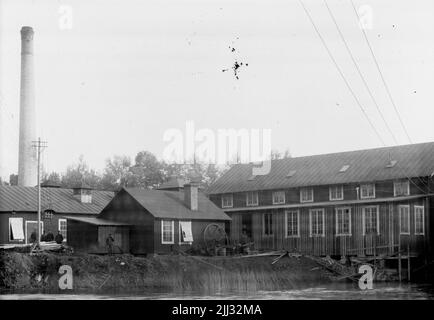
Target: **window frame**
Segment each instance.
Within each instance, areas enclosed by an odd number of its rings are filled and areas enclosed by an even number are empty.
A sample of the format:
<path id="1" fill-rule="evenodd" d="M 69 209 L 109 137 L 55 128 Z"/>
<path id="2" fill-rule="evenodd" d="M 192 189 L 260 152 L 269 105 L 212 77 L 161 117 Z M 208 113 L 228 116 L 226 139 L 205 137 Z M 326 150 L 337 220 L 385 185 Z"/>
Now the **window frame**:
<path id="1" fill-rule="evenodd" d="M 26 242 L 26 238 L 25 225 L 24 218 L 22 217 L 9 217 L 8 220 L 8 238 L 9 242 Z M 11 236 L 11 219 L 20 219 L 21 221 L 22 226 L 23 230 L 24 239 L 12 239 Z"/>
<path id="2" fill-rule="evenodd" d="M 223 194 L 221 198 L 222 204 L 221 202 L 221 207 L 224 208 L 233 208 L 233 194 L 231 193 L 229 194 Z M 225 207 L 224 203 L 224 199 L 227 197 L 230 197 L 231 201 L 230 200 L 231 204 L 230 205 L 226 205 Z"/>
<path id="3" fill-rule="evenodd" d="M 376 198 L 376 190 L 375 183 L 363 183 L 365 184 L 360 184 L 360 199 L 372 199 Z M 363 191 L 362 191 L 364 186 L 373 186 L 373 196 L 363 196 Z"/>
<path id="4" fill-rule="evenodd" d="M 414 234 L 417 235 L 425 235 L 425 207 L 422 205 L 414 205 Z M 417 232 L 417 226 L 416 213 L 417 209 L 422 209 L 422 232 Z"/>
<path id="5" fill-rule="evenodd" d="M 314 192 L 313 188 L 301 188 L 300 191 L 300 203 L 310 203 L 314 202 Z M 304 200 L 303 202 L 303 191 L 306 191 L 309 190 L 311 195 L 311 199 L 309 200 Z"/>
<path id="6" fill-rule="evenodd" d="M 367 233 L 366 232 L 366 209 L 376 208 L 376 234 L 379 235 L 380 235 L 380 223 L 379 218 L 380 206 L 378 205 L 373 205 L 369 206 L 364 206 L 362 209 L 362 232 L 364 237 Z"/>
<path id="7" fill-rule="evenodd" d="M 329 201 L 335 201 L 344 200 L 344 194 L 343 185 L 336 185 L 334 186 L 329 186 Z M 341 194 L 341 198 L 332 198 L 332 188 L 340 188 Z"/>
<path id="8" fill-rule="evenodd" d="M 323 208 L 319 208 L 321 209 L 310 209 L 309 212 L 309 237 L 325 237 L 325 209 Z M 312 231 L 312 212 L 315 211 L 321 211 L 322 213 L 322 234 L 313 234 Z"/>
<path id="9" fill-rule="evenodd" d="M 61 233 L 63 237 L 63 242 L 66 242 L 67 240 L 67 219 L 61 218 L 59 218 L 58 221 L 58 231 L 61 231 L 61 222 L 65 222 L 65 235 L 64 235 Z"/>
<path id="10" fill-rule="evenodd" d="M 258 191 L 247 191 L 246 194 L 246 206 L 258 206 L 259 202 L 259 198 Z M 249 193 L 256 195 L 255 200 L 256 198 L 256 202 L 253 203 L 253 202 L 249 204 Z"/>
<path id="11" fill-rule="evenodd" d="M 399 234 L 402 235 L 409 235 L 411 234 L 410 215 L 411 214 L 410 209 L 410 205 L 398 205 L 399 230 Z M 401 208 L 407 208 L 408 210 L 408 232 L 403 232 L 402 229 L 401 220 L 402 222 L 401 215 Z"/>
<path id="12" fill-rule="evenodd" d="M 285 238 L 299 238 L 300 236 L 300 210 L 285 210 Z M 295 235 L 288 235 L 288 215 L 290 213 L 292 214 L 295 213 L 297 214 L 297 234 Z"/>
<path id="13" fill-rule="evenodd" d="M 393 184 L 394 193 L 394 197 L 405 196 L 409 196 L 410 194 L 410 181 L 408 180 L 401 180 L 397 181 L 394 181 Z M 406 183 L 407 187 L 407 192 L 404 194 L 397 195 L 396 191 L 396 184 L 398 184 L 399 183 Z"/>
<path id="14" fill-rule="evenodd" d="M 272 194 L 272 203 L 273 205 L 284 204 L 286 203 L 286 196 L 285 191 L 281 190 L 277 191 L 273 191 Z M 281 202 L 275 202 L 274 195 L 276 194 L 279 193 L 283 194 L 283 201 Z"/>
<path id="15" fill-rule="evenodd" d="M 30 243 L 29 242 L 29 237 L 31 236 L 31 232 L 29 236 L 27 233 L 27 228 L 28 230 L 27 224 L 30 223 L 35 223 L 37 226 L 37 220 L 26 220 L 25 223 L 25 230 L 26 244 Z M 41 229 L 41 237 L 44 232 L 44 221 L 40 221 Z"/>
<path id="16" fill-rule="evenodd" d="M 274 235 L 273 226 L 273 214 L 268 212 L 266 212 L 262 214 L 262 235 L 266 237 L 272 236 Z M 265 217 L 267 216 L 270 216 L 271 221 L 271 225 L 268 225 L 268 228 L 269 232 L 271 231 L 271 233 L 266 233 L 265 234 L 266 221 Z M 271 226 L 271 229 L 270 228 Z"/>
<path id="17" fill-rule="evenodd" d="M 161 222 L 161 243 L 164 244 L 174 244 L 174 239 L 175 241 L 174 234 L 175 236 L 174 224 L 174 220 L 166 220 L 162 219 Z M 171 224 L 171 236 L 172 240 L 170 241 L 165 241 L 164 238 L 164 222 L 170 222 Z"/>
<path id="18" fill-rule="evenodd" d="M 335 225 L 335 235 L 338 236 L 352 236 L 352 212 L 351 207 L 346 206 L 344 207 L 339 207 L 335 208 L 335 218 L 336 222 Z M 338 211 L 340 210 L 349 210 L 348 215 L 349 215 L 348 224 L 348 233 L 340 233 L 338 232 L 339 228 Z"/>

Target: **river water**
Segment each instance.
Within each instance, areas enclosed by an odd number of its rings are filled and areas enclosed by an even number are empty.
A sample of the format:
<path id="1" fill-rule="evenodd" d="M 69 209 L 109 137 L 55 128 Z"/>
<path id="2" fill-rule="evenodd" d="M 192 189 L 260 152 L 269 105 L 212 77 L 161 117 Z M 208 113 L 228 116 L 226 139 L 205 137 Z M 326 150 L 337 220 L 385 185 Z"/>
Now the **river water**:
<path id="1" fill-rule="evenodd" d="M 374 284 L 374 288 L 370 290 L 361 290 L 353 284 L 349 283 L 340 283 L 302 289 L 278 291 L 234 292 L 222 294 L 214 293 L 213 294 L 196 292 L 178 293 L 133 292 L 121 293 L 112 292 L 110 293 L 97 293 L 93 294 L 85 293 L 70 293 L 54 294 L 36 293 L 32 294 L 14 293 L 6 293 L 0 294 L 0 300 L 32 300 L 36 299 L 43 300 L 111 300 L 115 299 L 120 300 L 148 300 L 153 299 L 158 300 L 162 299 L 175 300 L 208 300 L 212 299 L 233 300 L 255 299 L 266 300 L 270 299 L 289 300 L 302 300 L 306 299 L 319 300 L 370 300 L 374 299 L 391 300 L 397 299 L 404 300 L 421 300 L 434 299 L 434 285 L 387 284 Z"/>

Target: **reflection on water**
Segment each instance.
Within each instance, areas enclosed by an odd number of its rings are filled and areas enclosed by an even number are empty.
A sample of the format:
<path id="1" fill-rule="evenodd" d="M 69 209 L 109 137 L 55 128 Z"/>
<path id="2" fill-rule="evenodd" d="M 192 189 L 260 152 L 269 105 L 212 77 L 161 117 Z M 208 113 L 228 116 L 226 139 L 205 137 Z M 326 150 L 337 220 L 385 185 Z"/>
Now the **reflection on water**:
<path id="1" fill-rule="evenodd" d="M 283 300 L 306 299 L 318 299 L 322 300 L 339 299 L 346 300 L 359 299 L 406 299 L 434 299 L 434 287 L 431 285 L 383 284 L 375 284 L 374 289 L 362 291 L 353 284 L 343 283 L 330 285 L 296 290 L 276 291 L 259 291 L 252 293 L 201 294 L 192 292 L 180 294 L 181 293 L 157 293 L 145 292 L 113 293 L 83 294 L 79 293 L 71 294 L 50 294 L 38 293 L 32 294 L 8 293 L 0 295 L 0 299 L 25 300 L 29 299 L 54 300 L 62 300 L 66 299 L 79 300 L 87 299 L 96 300 L 110 300 L 114 299 L 125 300 L 168 299 L 192 299 L 196 300 L 205 299 L 225 299 L 229 300 L 250 299 L 279 299 Z"/>

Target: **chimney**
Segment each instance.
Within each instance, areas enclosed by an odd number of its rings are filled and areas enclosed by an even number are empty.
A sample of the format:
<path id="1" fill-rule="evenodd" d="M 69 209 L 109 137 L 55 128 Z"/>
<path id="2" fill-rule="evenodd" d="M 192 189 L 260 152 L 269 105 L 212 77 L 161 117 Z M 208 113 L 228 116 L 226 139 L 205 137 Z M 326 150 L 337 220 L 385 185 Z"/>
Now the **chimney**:
<path id="1" fill-rule="evenodd" d="M 18 177 L 18 186 L 29 186 L 34 187 L 37 183 L 36 151 L 32 146 L 32 142 L 36 140 L 35 105 L 34 89 L 35 91 L 34 78 L 33 43 L 33 37 L 34 33 L 31 27 L 24 26 L 21 30 L 21 72 L 20 95 L 20 113 L 19 136 L 19 154 Z"/>
<path id="2" fill-rule="evenodd" d="M 197 211 L 198 209 L 198 191 L 200 183 L 200 182 L 193 179 L 188 183 L 184 185 L 184 200 L 186 205 L 189 209 L 193 211 Z"/>

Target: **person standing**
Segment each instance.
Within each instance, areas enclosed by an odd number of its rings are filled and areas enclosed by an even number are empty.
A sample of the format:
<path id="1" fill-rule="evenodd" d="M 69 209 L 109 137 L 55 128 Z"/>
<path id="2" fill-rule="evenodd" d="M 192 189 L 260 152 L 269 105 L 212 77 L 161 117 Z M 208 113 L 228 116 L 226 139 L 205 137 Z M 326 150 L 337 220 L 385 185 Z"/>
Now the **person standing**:
<path id="1" fill-rule="evenodd" d="M 112 256 L 113 252 L 114 239 L 111 234 L 109 234 L 106 240 L 107 251 L 110 256 L 111 254 Z"/>
<path id="2" fill-rule="evenodd" d="M 55 238 L 55 242 L 58 244 L 62 244 L 63 240 L 64 239 L 62 233 L 61 235 L 60 230 L 58 230 L 58 232 Z"/>

